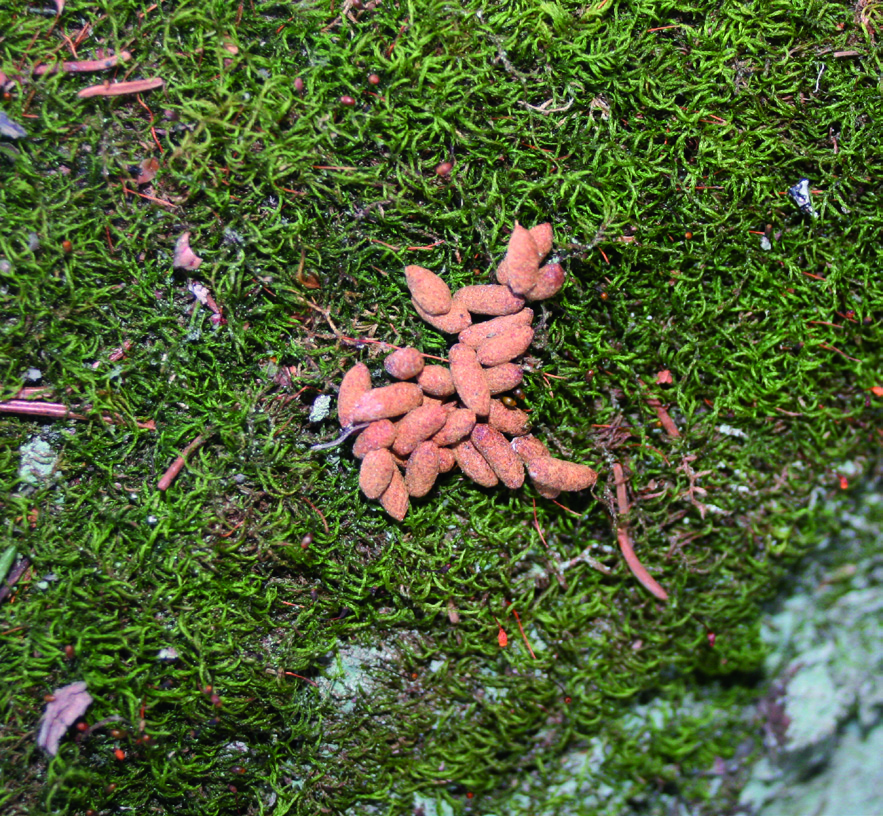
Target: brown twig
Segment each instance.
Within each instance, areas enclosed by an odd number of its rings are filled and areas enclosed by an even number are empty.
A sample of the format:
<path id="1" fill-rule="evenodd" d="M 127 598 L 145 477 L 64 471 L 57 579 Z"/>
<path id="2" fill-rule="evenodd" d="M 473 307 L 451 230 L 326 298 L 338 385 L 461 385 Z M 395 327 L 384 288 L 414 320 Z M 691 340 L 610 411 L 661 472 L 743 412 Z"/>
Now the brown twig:
<path id="1" fill-rule="evenodd" d="M 45 402 L 25 399 L 13 399 L 0 402 L 0 412 L 21 414 L 54 418 L 67 418 L 86 419 L 81 415 L 72 413 L 68 407 L 60 403 Z"/>
<path id="2" fill-rule="evenodd" d="M 33 74 L 37 76 L 59 73 L 82 73 L 106 70 L 131 59 L 131 53 L 125 50 L 117 54 L 104 59 L 96 60 L 71 61 L 53 64 L 39 64 L 33 70 Z"/>
<path id="3" fill-rule="evenodd" d="M 81 100 L 99 96 L 115 96 L 141 93 L 164 87 L 164 80 L 156 77 L 151 79 L 112 83 L 107 82 L 80 90 L 77 95 Z"/>
<path id="4" fill-rule="evenodd" d="M 88 416 L 71 411 L 68 407 L 60 403 L 45 402 L 25 399 L 13 399 L 0 402 L 0 412 L 52 418 L 67 418 L 81 420 L 88 420 Z M 100 416 L 105 423 L 121 424 L 127 421 L 119 415 L 109 415 L 105 414 Z M 156 430 L 155 420 L 135 421 L 136 426 L 142 429 Z"/>
<path id="5" fill-rule="evenodd" d="M 191 453 L 204 443 L 205 439 L 201 434 L 190 443 L 174 461 L 164 474 L 157 484 L 157 488 L 161 491 L 167 490 L 171 485 L 184 466 L 187 458 Z"/>
<path id="6" fill-rule="evenodd" d="M 541 527 L 538 520 L 536 506 L 536 501 L 534 497 L 533 502 L 533 515 L 534 525 L 540 537 L 541 541 L 546 549 L 548 549 L 548 545 L 545 538 Z"/>
<path id="7" fill-rule="evenodd" d="M 660 400 L 655 397 L 649 396 L 646 399 L 647 404 L 654 409 L 661 424 L 668 435 L 674 438 L 678 438 L 682 435 L 671 417 L 663 406 Z M 645 385 L 641 380 L 638 380 L 640 386 L 644 389 Z"/>
<path id="8" fill-rule="evenodd" d="M 308 499 L 304 496 L 302 496 L 303 501 L 307 504 L 314 510 L 321 520 L 323 524 L 326 534 L 330 534 L 330 529 L 326 519 L 323 513 Z"/>
<path id="9" fill-rule="evenodd" d="M 623 518 L 628 514 L 629 506 L 626 484 L 622 468 L 619 463 L 615 463 L 612 467 L 617 498 L 617 509 L 619 518 L 617 520 L 617 539 L 624 558 L 630 570 L 644 588 L 663 601 L 668 601 L 668 594 L 639 561 L 634 551 L 629 534 L 627 523 Z"/>
<path id="10" fill-rule="evenodd" d="M 531 647 L 528 641 L 517 611 L 513 607 L 512 611 L 515 618 L 523 640 L 533 660 L 537 660 L 536 656 Z"/>

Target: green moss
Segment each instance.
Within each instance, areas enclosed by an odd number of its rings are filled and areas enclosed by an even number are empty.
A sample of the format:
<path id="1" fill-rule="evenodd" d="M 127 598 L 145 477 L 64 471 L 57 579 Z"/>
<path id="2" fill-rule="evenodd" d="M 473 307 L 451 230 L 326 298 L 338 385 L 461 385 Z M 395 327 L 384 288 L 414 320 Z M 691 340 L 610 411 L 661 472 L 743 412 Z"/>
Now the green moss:
<path id="1" fill-rule="evenodd" d="M 87 421 L 52 421 L 61 482 L 26 492 L 18 474 L 21 446 L 48 423 L 1 414 L 2 524 L 33 567 L 1 609 L 3 807 L 13 813 L 137 810 L 188 813 L 339 811 L 362 801 L 396 814 L 439 792 L 457 809 L 490 807 L 510 780 L 541 772 L 567 747 L 599 739 L 617 756 L 636 791 L 657 776 L 698 802 L 711 750 L 726 751 L 727 737 L 701 722 L 644 748 L 609 725 L 651 688 L 674 694 L 695 671 L 724 679 L 760 666 L 757 612 L 787 565 L 814 540 L 813 495 L 837 489 L 844 462 L 863 470 L 879 442 L 880 402 L 872 394 L 881 364 L 879 68 L 870 36 L 847 3 L 770 1 L 751 8 L 698 3 L 410 3 L 342 13 L 327 3 L 288 5 L 184 2 L 154 9 L 121 0 L 102 11 L 70 1 L 55 28 L 46 16 L 0 10 L 0 70 L 11 76 L 58 51 L 59 36 L 92 26 L 79 58 L 128 48 L 127 78 L 161 76 L 167 86 L 142 98 L 77 100 L 75 92 L 100 78 L 24 75 L 2 107 L 29 135 L 0 152 L 0 309 L 4 399 L 18 391 L 29 368 L 38 368 L 58 399 L 83 408 Z M 488 279 L 514 221 L 552 220 L 570 283 L 544 310 L 525 388 L 538 432 L 557 452 L 602 470 L 597 494 L 567 499 L 576 516 L 538 498 L 535 511 L 550 548 L 538 541 L 531 492 L 484 491 L 451 476 L 397 526 L 357 495 L 357 470 L 345 447 L 314 455 L 308 445 L 335 436 L 333 421 L 308 422 L 314 397 L 334 393 L 343 371 L 362 358 L 379 370 L 380 349 L 348 339 L 372 337 L 442 351 L 448 343 L 413 314 L 400 272 L 411 261 L 444 271 L 453 285 Z M 51 762 L 32 743 L 45 693 L 82 678 L 95 698 L 89 722 L 119 715 L 127 736 L 71 736 Z M 639 556 L 672 596 L 663 607 L 638 587 L 616 551 L 608 512 L 610 465 L 626 466 L 635 499 L 629 520 Z M 354 696 L 346 713 L 318 680 L 333 673 L 338 650 L 381 649 L 371 692 Z M 186 290 L 187 275 L 170 268 L 173 243 L 185 228 L 204 263 L 193 275 L 209 287 L 227 322 L 217 326 Z M 178 452 L 200 433 L 207 438 L 168 492 L 156 483 Z M 783 193 L 803 175 L 811 179 L 818 219 L 803 217 Z M 156 179 L 138 196 L 130 167 L 151 156 L 161 163 Z M 683 436 L 667 438 L 647 400 L 654 395 L 667 405 Z M 555 565 L 588 549 L 612 574 L 578 561 L 559 580 Z M 530 659 L 511 610 L 517 610 L 539 659 Z M 322 286 L 308 290 L 296 274 L 300 263 Z M 510 646 L 501 651 L 492 612 L 508 631 Z M 757 234 L 771 224 L 772 250 L 762 251 Z M 674 388 L 654 384 L 662 369 L 672 370 Z M 450 180 L 433 172 L 446 159 L 455 162 Z M 133 344 L 122 361 L 107 358 L 126 342 Z"/>

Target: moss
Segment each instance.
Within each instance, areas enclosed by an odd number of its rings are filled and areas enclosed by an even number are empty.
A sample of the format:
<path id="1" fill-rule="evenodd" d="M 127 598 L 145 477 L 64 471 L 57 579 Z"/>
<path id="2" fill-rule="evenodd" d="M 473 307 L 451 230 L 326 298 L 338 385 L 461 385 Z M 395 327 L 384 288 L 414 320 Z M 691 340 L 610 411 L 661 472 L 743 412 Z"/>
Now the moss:
<path id="1" fill-rule="evenodd" d="M 761 665 L 757 608 L 815 533 L 814 496 L 839 490 L 842 463 L 866 470 L 879 444 L 881 342 L 879 97 L 872 20 L 862 22 L 848 3 L 771 0 L 748 9 L 704 3 L 413 3 L 344 11 L 338 6 L 182 2 L 152 9 L 123 0 L 102 11 L 70 1 L 54 29 L 47 16 L 0 10 L 0 71 L 23 75 L 2 106 L 29 134 L 0 152 L 0 279 L 2 397 L 12 397 L 32 367 L 86 421 L 53 420 L 62 481 L 26 492 L 18 473 L 20 447 L 47 423 L 0 414 L 2 524 L 32 566 L 2 610 L 4 808 L 12 813 L 142 810 L 187 813 L 338 811 L 366 801 L 395 814 L 437 793 L 458 810 L 490 808 L 508 781 L 545 768 L 567 747 L 601 739 L 639 789 L 657 776 L 701 800 L 702 780 L 688 775 L 728 742 L 703 722 L 647 751 L 610 724 L 650 689 L 677 690 L 697 671 L 725 682 Z M 448 344 L 414 315 L 399 271 L 411 261 L 444 271 L 453 285 L 486 280 L 514 221 L 552 220 L 570 283 L 544 310 L 525 391 L 539 432 L 554 450 L 602 470 L 597 494 L 570 498 L 569 512 L 538 498 L 535 513 L 550 548 L 535 533 L 533 494 L 486 491 L 449 477 L 398 526 L 357 496 L 357 469 L 344 448 L 315 455 L 308 446 L 336 435 L 331 419 L 310 423 L 310 406 L 358 359 L 380 368 L 372 337 L 437 352 Z M 98 79 L 77 75 L 31 76 L 26 66 L 48 59 L 89 23 L 78 57 L 128 48 L 135 57 L 116 78 L 163 77 L 165 89 L 142 97 L 79 101 L 75 92 Z M 51 762 L 32 744 L 45 693 L 82 678 L 95 699 L 89 721 L 119 715 L 126 736 L 72 734 Z M 629 519 L 639 556 L 673 598 L 662 607 L 637 586 L 614 548 L 607 481 L 614 460 L 626 466 L 635 502 Z M 341 649 L 382 649 L 381 679 L 345 713 L 320 686 Z M 226 323 L 193 306 L 186 275 L 170 268 L 173 243 L 184 229 L 204 263 L 194 275 L 212 291 Z M 206 438 L 168 492 L 156 483 L 176 455 L 200 433 Z M 819 219 L 807 218 L 783 193 L 802 176 L 810 177 Z M 673 440 L 657 427 L 649 397 L 663 401 L 682 432 Z M 130 167 L 152 156 L 161 164 L 154 182 L 139 189 Z M 559 576 L 555 565 L 587 550 L 610 574 L 583 559 Z M 524 648 L 512 610 L 518 611 L 538 660 Z M 500 650 L 494 614 L 508 632 L 510 645 Z M 654 384 L 663 368 L 673 372 L 673 388 Z M 433 171 L 442 160 L 455 164 L 448 180 Z M 759 248 L 768 223 L 772 250 Z"/>

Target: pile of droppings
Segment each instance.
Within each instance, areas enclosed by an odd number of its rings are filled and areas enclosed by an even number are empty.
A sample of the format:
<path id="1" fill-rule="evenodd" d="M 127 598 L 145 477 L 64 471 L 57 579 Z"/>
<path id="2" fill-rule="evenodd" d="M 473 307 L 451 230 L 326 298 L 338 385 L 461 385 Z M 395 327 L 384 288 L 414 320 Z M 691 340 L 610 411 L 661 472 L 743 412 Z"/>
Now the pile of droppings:
<path id="1" fill-rule="evenodd" d="M 400 348 L 385 359 L 385 371 L 398 382 L 374 389 L 368 367 L 360 362 L 345 374 L 338 395 L 338 417 L 343 428 L 364 424 L 355 441 L 352 453 L 361 461 L 360 488 L 369 499 L 378 499 L 388 514 L 401 522 L 407 513 L 410 497 L 423 497 L 432 489 L 439 474 L 458 468 L 479 485 L 492 488 L 501 482 L 512 490 L 522 486 L 526 470 L 539 494 L 552 499 L 562 491 L 578 491 L 594 485 L 598 475 L 590 467 L 551 457 L 543 443 L 531 435 L 529 418 L 508 392 L 518 393 L 524 369 L 515 361 L 527 351 L 533 339 L 533 311 L 524 304 L 554 296 L 564 284 L 564 271 L 559 263 L 540 264 L 552 248 L 552 226 L 546 222 L 528 230 L 516 223 L 505 256 L 496 271 L 497 284 L 464 286 L 453 294 L 440 276 L 419 266 L 406 266 L 405 275 L 414 306 L 422 319 L 444 334 L 458 334 L 458 341 L 449 351 L 448 366 L 425 364 L 424 355 L 412 347 Z M 489 317 L 481 322 L 473 322 L 476 317 Z"/>

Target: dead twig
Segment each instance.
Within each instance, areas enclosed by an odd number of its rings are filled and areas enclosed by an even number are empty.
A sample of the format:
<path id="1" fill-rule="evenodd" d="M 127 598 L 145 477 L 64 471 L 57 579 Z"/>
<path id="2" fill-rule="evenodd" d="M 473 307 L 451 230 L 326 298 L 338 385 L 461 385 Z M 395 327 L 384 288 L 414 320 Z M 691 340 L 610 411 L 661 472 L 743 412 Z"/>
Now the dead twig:
<path id="1" fill-rule="evenodd" d="M 632 573 L 642 586 L 662 601 L 668 601 L 668 594 L 639 561 L 634 551 L 628 531 L 628 526 L 624 518 L 628 513 L 629 509 L 626 483 L 622 468 L 618 462 L 612 466 L 617 499 L 617 540 L 626 563 Z"/>
<path id="2" fill-rule="evenodd" d="M 527 638 L 519 616 L 517 612 L 513 606 L 512 611 L 515 618 L 523 640 L 533 660 L 537 660 L 536 656 L 532 649 L 530 644 Z"/>
<path id="3" fill-rule="evenodd" d="M 71 61 L 53 64 L 38 64 L 33 70 L 34 76 L 51 75 L 58 73 L 83 73 L 100 71 L 115 67 L 119 64 L 130 60 L 132 56 L 130 52 L 123 50 L 119 54 L 98 60 Z"/>
<path id="4" fill-rule="evenodd" d="M 164 80 L 156 77 L 149 79 L 113 83 L 109 81 L 99 85 L 93 86 L 80 90 L 77 95 L 81 100 L 95 97 L 115 96 L 142 93 L 148 91 L 164 87 Z"/>
<path id="5" fill-rule="evenodd" d="M 666 410 L 663 406 L 660 400 L 649 395 L 646 399 L 647 404 L 654 409 L 661 424 L 668 435 L 674 438 L 679 438 L 681 435 L 673 420 Z M 644 389 L 645 385 L 641 380 L 638 380 L 640 386 Z"/>
<path id="6" fill-rule="evenodd" d="M 88 420 L 88 416 L 71 411 L 68 407 L 60 403 L 45 402 L 25 399 L 13 399 L 0 402 L 0 412 L 52 418 L 67 418 L 81 420 Z M 127 420 L 119 415 L 106 415 L 101 415 L 102 421 L 111 424 L 122 424 Z M 155 420 L 135 421 L 136 426 L 142 429 L 156 430 Z"/>
<path id="7" fill-rule="evenodd" d="M 199 435 L 190 443 L 174 461 L 164 474 L 157 484 L 157 488 L 161 491 L 167 490 L 171 485 L 184 466 L 188 456 L 205 442 L 205 437 Z"/>

